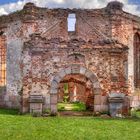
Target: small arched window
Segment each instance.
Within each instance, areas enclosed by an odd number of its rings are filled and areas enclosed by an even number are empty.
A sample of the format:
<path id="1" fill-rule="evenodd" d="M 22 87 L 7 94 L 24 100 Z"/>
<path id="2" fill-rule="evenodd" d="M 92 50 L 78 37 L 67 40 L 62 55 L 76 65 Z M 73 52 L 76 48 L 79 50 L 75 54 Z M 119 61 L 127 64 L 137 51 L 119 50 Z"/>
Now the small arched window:
<path id="1" fill-rule="evenodd" d="M 140 88 L 140 36 L 137 32 L 134 36 L 134 84 L 135 88 Z"/>
<path id="2" fill-rule="evenodd" d="M 73 14 L 69 14 L 67 20 L 68 24 L 67 22 L 68 26 L 68 32 L 75 32 L 76 28 L 75 30 L 76 26 L 76 16 L 73 12 Z"/>
<path id="3" fill-rule="evenodd" d="M 0 36 L 0 88 L 2 88 L 6 86 L 6 47 L 5 40 L 5 36 L 1 35 Z"/>

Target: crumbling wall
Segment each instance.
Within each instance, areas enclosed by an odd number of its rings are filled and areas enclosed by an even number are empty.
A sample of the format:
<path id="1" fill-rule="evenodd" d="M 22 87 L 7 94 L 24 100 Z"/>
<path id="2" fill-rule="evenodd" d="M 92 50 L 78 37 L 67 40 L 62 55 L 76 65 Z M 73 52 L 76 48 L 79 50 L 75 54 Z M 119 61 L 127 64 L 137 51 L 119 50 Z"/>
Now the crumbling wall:
<path id="1" fill-rule="evenodd" d="M 139 18 L 130 14 L 126 13 L 121 9 L 121 10 L 110 9 L 109 11 L 110 15 L 111 29 L 112 38 L 129 47 L 128 56 L 128 67 L 127 72 L 128 70 L 128 76 L 129 90 L 132 92 L 134 92 L 135 89 L 134 84 L 134 51 L 133 53 L 134 47 L 134 36 L 136 32 L 139 32 L 140 24 Z"/>
<path id="2" fill-rule="evenodd" d="M 75 47 L 68 47 L 73 45 L 73 40 L 66 41 L 61 39 L 51 38 L 50 40 L 43 38 L 39 34 L 33 36 L 29 42 L 25 43 L 23 54 L 24 57 L 23 62 L 24 79 L 23 81 L 24 85 L 23 90 L 23 101 L 26 105 L 25 110 L 28 111 L 28 100 L 27 100 L 30 95 L 37 94 L 42 94 L 45 98 L 45 107 L 50 108 L 50 89 L 53 79 L 56 75 L 58 73 L 65 68 L 69 67 L 70 65 L 77 64 L 83 66 L 88 69 L 96 75 L 99 81 L 101 88 L 100 96 L 107 96 L 111 91 L 118 92 L 124 92 L 127 96 L 128 92 L 126 85 L 125 72 L 125 67 L 123 62 L 127 59 L 127 50 L 121 46 L 115 46 L 110 44 L 102 46 L 101 45 L 97 46 L 92 46 L 89 42 L 85 42 L 83 47 L 81 40 L 75 39 L 78 40 L 74 42 Z M 29 60 L 27 63 L 26 58 L 30 58 Z M 106 103 L 107 105 L 107 100 Z"/>
<path id="3" fill-rule="evenodd" d="M 133 16 L 122 11 L 122 5 L 118 5 L 114 7 L 114 5 L 109 5 L 105 8 L 93 10 L 71 9 L 55 9 L 39 8 L 31 3 L 27 3 L 21 11 L 5 16 L 0 17 L 0 29 L 4 31 L 7 39 L 7 93 L 5 97 L 5 100 L 8 107 L 18 107 L 22 101 L 22 105 L 26 106 L 24 112 L 28 111 L 28 98 L 30 94 L 41 94 L 46 97 L 44 107 L 50 107 L 50 96 L 49 92 L 52 80 L 56 73 L 72 64 L 78 64 L 85 67 L 91 71 L 97 76 L 101 86 L 101 95 L 105 96 L 112 91 L 117 92 L 123 92 L 127 94 L 131 93 L 133 86 L 133 76 L 134 72 L 133 67 L 133 35 L 140 26 L 137 17 Z M 76 32 L 68 32 L 67 27 L 67 18 L 69 13 L 76 13 Z M 23 95 L 21 101 L 19 101 L 19 94 Z M 129 47 L 129 52 L 126 51 Z"/>
<path id="4" fill-rule="evenodd" d="M 5 27 L 3 22 L 3 24 L 1 24 L 1 29 L 6 37 L 6 46 L 5 46 L 7 51 L 6 56 L 6 66 L 7 64 L 6 71 L 6 92 L 3 98 L 4 103 L 3 104 L 4 107 L 13 108 L 19 108 L 21 103 L 20 102 L 20 97 L 22 93 L 23 88 L 22 81 L 22 65 L 21 67 L 22 54 L 23 44 L 25 40 L 27 40 L 30 34 L 33 33 L 33 27 L 35 27 L 31 24 L 22 22 L 20 20 L 16 21 L 13 21 L 9 23 L 5 23 Z"/>

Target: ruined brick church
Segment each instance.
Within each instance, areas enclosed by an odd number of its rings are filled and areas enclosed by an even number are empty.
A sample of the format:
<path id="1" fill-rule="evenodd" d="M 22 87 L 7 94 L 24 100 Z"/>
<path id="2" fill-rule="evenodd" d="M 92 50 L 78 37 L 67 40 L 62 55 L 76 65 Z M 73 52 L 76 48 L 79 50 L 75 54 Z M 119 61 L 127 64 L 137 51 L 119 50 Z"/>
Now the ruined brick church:
<path id="1" fill-rule="evenodd" d="M 94 111 L 103 112 L 108 111 L 108 97 L 113 93 L 124 93 L 124 99 L 123 106 L 124 111 L 133 106 L 139 106 L 138 95 L 136 97 L 135 93 L 140 90 L 140 17 L 127 13 L 123 11 L 123 4 L 119 2 L 110 2 L 105 8 L 99 9 L 55 9 L 41 8 L 36 6 L 32 3 L 27 3 L 22 10 L 0 17 L 0 107 L 15 108 L 19 108 L 23 113 L 31 111 L 31 98 L 35 98 L 33 103 L 41 98 L 37 108 L 50 109 L 52 113 L 57 113 L 57 103 L 62 100 L 63 92 L 63 87 L 67 82 L 69 90 L 70 95 L 70 101 L 76 100 L 84 102 L 91 107 Z"/>

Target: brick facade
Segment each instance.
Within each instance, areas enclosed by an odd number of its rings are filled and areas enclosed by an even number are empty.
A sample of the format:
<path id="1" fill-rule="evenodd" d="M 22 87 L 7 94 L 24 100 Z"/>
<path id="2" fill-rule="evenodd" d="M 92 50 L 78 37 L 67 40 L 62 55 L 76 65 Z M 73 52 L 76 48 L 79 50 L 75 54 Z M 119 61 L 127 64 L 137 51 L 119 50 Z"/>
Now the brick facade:
<path id="1" fill-rule="evenodd" d="M 105 8 L 92 10 L 82 9 L 54 9 L 40 8 L 31 3 L 27 3 L 22 10 L 11 14 L 7 16 L 0 16 L 0 30 L 3 31 L 6 37 L 7 51 L 7 91 L 4 95 L 3 100 L 3 105 L 7 107 L 19 108 L 20 106 L 22 112 L 29 112 L 29 102 L 28 102 L 30 95 L 43 95 L 44 99 L 43 109 L 50 108 L 52 112 L 57 112 L 57 98 L 59 90 L 59 85 L 66 75 L 81 75 L 87 78 L 91 83 L 94 96 L 94 111 L 108 111 L 108 94 L 112 92 L 123 93 L 128 97 L 133 95 L 134 91 L 134 74 L 133 37 L 135 33 L 140 33 L 140 18 L 136 16 L 127 13 L 122 10 L 122 4 L 118 2 L 111 2 Z M 68 32 L 67 27 L 67 19 L 69 14 L 72 13 L 76 14 L 76 30 L 73 32 Z"/>

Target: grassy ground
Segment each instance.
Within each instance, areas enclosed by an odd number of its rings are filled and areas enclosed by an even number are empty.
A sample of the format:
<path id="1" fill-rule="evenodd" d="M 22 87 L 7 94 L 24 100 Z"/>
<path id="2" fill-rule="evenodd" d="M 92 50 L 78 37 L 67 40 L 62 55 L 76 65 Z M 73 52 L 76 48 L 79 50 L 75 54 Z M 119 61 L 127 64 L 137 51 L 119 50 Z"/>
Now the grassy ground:
<path id="1" fill-rule="evenodd" d="M 58 110 L 61 111 L 67 110 L 78 111 L 85 111 L 86 109 L 86 105 L 84 103 L 78 102 L 74 102 L 76 103 L 58 103 Z"/>
<path id="2" fill-rule="evenodd" d="M 140 120 L 138 119 L 105 119 L 89 117 L 51 117 L 45 118 L 39 117 L 41 118 L 34 118 L 29 115 L 22 115 L 24 116 L 17 115 L 17 111 L 15 110 L 6 110 L 0 109 L 0 140 L 119 140 L 140 140 Z"/>

